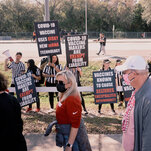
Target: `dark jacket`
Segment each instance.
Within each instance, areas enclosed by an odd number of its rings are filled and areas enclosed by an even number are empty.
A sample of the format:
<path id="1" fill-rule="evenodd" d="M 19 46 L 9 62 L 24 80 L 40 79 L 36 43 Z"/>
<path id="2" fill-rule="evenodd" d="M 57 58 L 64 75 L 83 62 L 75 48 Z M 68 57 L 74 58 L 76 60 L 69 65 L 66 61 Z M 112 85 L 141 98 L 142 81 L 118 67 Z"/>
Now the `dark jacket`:
<path id="1" fill-rule="evenodd" d="M 136 92 L 135 97 L 136 101 L 135 105 L 134 116 L 135 136 L 135 140 L 134 151 L 151 151 L 151 80 L 149 77 L 145 82 L 143 86 Z"/>
<path id="2" fill-rule="evenodd" d="M 74 148 L 74 147 L 73 145 L 72 151 L 92 151 L 90 143 L 88 137 L 86 129 L 84 123 L 83 119 L 81 119 L 80 126 L 75 140 L 74 145 L 79 145 L 78 146 L 78 150 Z M 58 124 L 57 128 L 56 143 L 58 147 L 61 141 L 61 144 L 66 141 L 64 138 L 66 135 L 68 140 L 68 138 L 69 138 L 71 126 L 68 124 Z M 63 136 L 58 136 L 61 135 Z M 65 145 L 67 142 L 64 144 Z M 76 144 L 75 143 L 76 141 Z"/>
<path id="3" fill-rule="evenodd" d="M 7 151 L 27 151 L 26 143 L 23 134 L 22 136 L 23 126 L 23 122 L 21 118 L 21 108 L 16 98 L 13 96 L 6 93 L 2 93 L 1 95 L 0 93 L 0 146 L 2 150 Z"/>

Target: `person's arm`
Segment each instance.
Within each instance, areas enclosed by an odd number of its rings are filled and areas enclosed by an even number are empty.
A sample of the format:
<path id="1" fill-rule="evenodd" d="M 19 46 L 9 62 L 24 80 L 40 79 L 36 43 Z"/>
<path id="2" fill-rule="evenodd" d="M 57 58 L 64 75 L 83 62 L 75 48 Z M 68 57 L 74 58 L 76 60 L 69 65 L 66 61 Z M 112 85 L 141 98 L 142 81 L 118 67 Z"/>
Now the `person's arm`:
<path id="1" fill-rule="evenodd" d="M 32 77 L 38 80 L 41 80 L 41 76 L 37 76 L 34 74 L 32 74 Z"/>
<path id="2" fill-rule="evenodd" d="M 82 72 L 81 68 L 77 67 L 77 71 L 79 72 L 80 78 L 82 76 Z"/>
<path id="3" fill-rule="evenodd" d="M 40 69 L 37 68 L 36 74 L 32 74 L 32 77 L 38 80 L 42 80 L 41 79 Z"/>
<path id="4" fill-rule="evenodd" d="M 54 63 L 50 63 L 50 67 L 51 65 L 54 69 L 55 67 L 56 72 L 60 72 L 61 71 Z"/>
<path id="5" fill-rule="evenodd" d="M 47 78 L 52 77 L 54 77 L 53 73 L 52 75 L 51 75 L 44 73 L 42 73 L 43 77 Z"/>
<path id="6" fill-rule="evenodd" d="M 68 142 L 71 145 L 73 145 L 76 137 L 77 135 L 78 130 L 80 126 L 81 116 L 82 109 L 81 106 L 81 101 L 79 97 L 77 96 L 71 97 L 71 95 L 68 99 L 67 103 L 66 104 L 67 109 L 67 113 L 69 120 L 71 124 L 71 128 Z M 73 149 L 70 147 L 66 147 L 66 150 L 64 151 L 70 151 Z"/>
<path id="7" fill-rule="evenodd" d="M 143 119 L 142 132 L 142 147 L 141 151 L 150 151 L 151 149 L 151 102 L 150 97 L 149 99 L 144 101 L 143 110 L 143 114 L 142 121 Z"/>
<path id="8" fill-rule="evenodd" d="M 73 145 L 78 132 L 78 128 L 75 128 L 71 127 L 71 129 L 68 142 L 69 144 Z M 72 151 L 72 148 L 70 147 L 66 147 L 65 151 Z"/>
<path id="9" fill-rule="evenodd" d="M 5 71 L 8 71 L 9 67 L 8 69 L 8 59 L 5 59 L 5 62 L 4 67 Z"/>

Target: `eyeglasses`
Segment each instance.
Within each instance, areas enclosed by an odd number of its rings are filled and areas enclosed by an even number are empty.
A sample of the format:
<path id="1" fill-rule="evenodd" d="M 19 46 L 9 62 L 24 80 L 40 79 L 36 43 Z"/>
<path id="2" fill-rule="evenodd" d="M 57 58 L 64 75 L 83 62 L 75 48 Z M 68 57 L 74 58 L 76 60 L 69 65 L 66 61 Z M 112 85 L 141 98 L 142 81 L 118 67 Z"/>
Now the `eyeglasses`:
<path id="1" fill-rule="evenodd" d="M 64 82 L 60 80 L 55 80 L 55 83 L 58 84 L 59 83 L 60 84 L 64 84 Z"/>

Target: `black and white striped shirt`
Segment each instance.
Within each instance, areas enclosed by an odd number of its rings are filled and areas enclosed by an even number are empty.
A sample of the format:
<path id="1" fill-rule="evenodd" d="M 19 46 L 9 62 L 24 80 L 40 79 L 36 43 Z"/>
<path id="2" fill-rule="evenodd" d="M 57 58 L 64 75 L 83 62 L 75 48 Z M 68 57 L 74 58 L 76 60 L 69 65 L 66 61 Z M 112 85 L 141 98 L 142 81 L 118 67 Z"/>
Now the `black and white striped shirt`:
<path id="1" fill-rule="evenodd" d="M 56 69 L 48 65 L 47 64 L 44 68 L 43 73 L 46 74 L 50 75 L 54 75 L 54 77 L 48 77 L 46 78 L 46 82 L 53 84 L 55 83 L 57 71 L 55 70 Z M 60 70 L 62 70 L 62 68 L 60 64 L 55 66 Z"/>
<path id="2" fill-rule="evenodd" d="M 22 62 L 16 63 L 14 61 L 9 65 L 7 66 L 9 70 L 10 68 L 12 71 L 12 84 L 14 84 L 14 78 L 22 75 L 23 73 L 24 71 L 25 73 L 25 66 Z"/>

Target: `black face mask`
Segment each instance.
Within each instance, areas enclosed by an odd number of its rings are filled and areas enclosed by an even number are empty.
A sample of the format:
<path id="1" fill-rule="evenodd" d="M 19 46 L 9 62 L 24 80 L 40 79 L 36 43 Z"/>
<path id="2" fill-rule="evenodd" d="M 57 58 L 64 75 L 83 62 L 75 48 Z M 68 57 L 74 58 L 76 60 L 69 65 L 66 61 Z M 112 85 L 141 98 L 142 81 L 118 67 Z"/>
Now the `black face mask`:
<path id="1" fill-rule="evenodd" d="M 67 89 L 66 90 L 65 85 L 62 81 L 58 81 L 60 82 L 56 84 L 57 91 L 61 92 L 62 93 L 66 91 Z"/>

